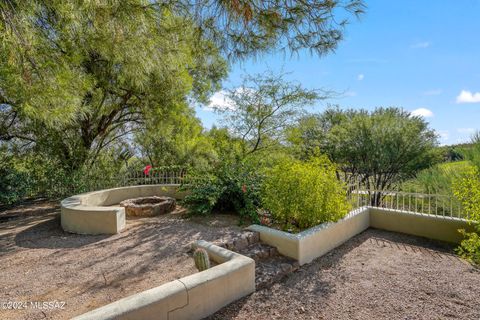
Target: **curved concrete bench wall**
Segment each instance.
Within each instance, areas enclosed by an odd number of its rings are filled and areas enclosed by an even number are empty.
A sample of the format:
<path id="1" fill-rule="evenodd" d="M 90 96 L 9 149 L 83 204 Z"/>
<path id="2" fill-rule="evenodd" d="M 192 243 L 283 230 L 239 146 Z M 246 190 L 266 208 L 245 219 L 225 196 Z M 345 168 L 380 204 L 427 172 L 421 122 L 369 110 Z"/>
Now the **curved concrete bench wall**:
<path id="1" fill-rule="evenodd" d="M 134 198 L 152 196 L 169 196 L 178 199 L 183 199 L 187 193 L 178 191 L 179 185 L 143 185 L 139 186 L 132 186 L 95 191 L 73 196 L 65 199 L 61 203 L 61 224 L 63 229 L 68 232 L 83 234 L 114 234 L 119 232 L 125 228 L 125 211 L 123 207 L 117 206 L 113 206 L 124 200 Z"/>

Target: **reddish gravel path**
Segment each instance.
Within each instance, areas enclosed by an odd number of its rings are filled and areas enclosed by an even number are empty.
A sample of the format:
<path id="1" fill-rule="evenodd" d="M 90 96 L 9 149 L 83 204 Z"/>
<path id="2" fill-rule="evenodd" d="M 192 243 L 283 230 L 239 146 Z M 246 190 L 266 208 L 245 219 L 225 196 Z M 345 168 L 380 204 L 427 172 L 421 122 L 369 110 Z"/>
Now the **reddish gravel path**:
<path id="1" fill-rule="evenodd" d="M 131 220 L 127 220 L 127 229 L 122 233 L 111 236 L 101 235 L 97 236 L 79 235 L 64 233 L 60 226 L 58 203 L 49 202 L 23 206 L 0 212 L 0 274 L 0 319 L 66 319 L 130 295 L 196 272 L 193 261 L 184 248 L 197 238 L 211 241 L 237 234 L 241 229 L 235 216 L 221 215 L 200 219 L 182 219 L 179 214 Z M 29 308 L 25 310 L 2 310 L 1 303 L 7 301 L 66 301 L 65 309 L 43 310 Z"/>
<path id="2" fill-rule="evenodd" d="M 452 248 L 439 243 L 420 238 L 377 230 L 369 229 L 330 253 L 299 269 L 268 289 L 257 292 L 225 308 L 210 319 L 366 319 L 480 319 L 480 271 L 452 254 Z"/>

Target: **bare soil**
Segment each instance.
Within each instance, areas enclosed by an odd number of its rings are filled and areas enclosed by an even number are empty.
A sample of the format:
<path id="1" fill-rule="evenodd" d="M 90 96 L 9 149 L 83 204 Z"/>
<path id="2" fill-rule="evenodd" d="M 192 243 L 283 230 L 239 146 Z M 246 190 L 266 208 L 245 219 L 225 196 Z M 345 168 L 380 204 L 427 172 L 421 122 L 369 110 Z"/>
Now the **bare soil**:
<path id="1" fill-rule="evenodd" d="M 369 229 L 333 251 L 309 264 L 302 267 L 267 289 L 259 291 L 222 309 L 209 319 L 388 319 L 480 319 L 480 271 L 454 255 L 452 246 L 421 238 L 371 229 Z"/>
<path id="2" fill-rule="evenodd" d="M 0 211 L 0 319 L 66 319 L 130 295 L 196 272 L 186 248 L 195 239 L 215 240 L 231 238 L 241 232 L 237 218 L 231 215 L 217 215 L 207 218 L 183 219 L 180 207 L 173 215 L 127 220 L 127 230 L 117 235 L 86 236 L 64 233 L 60 226 L 58 202 L 35 202 Z M 226 307 L 210 318 L 212 319 L 480 319 L 480 271 L 454 255 L 452 246 L 416 237 L 370 229 L 330 253 L 301 268 L 274 284 Z M 29 305 L 24 310 L 2 310 L 2 303 L 9 302 L 66 302 L 64 309 L 36 309 Z"/>
<path id="3" fill-rule="evenodd" d="M 67 319 L 135 293 L 149 289 L 175 279 L 197 272 L 193 262 L 186 249 L 191 242 L 198 239 L 210 241 L 233 236 L 241 231 L 236 217 L 229 215 L 218 215 L 208 218 L 198 218 L 186 219 L 181 216 L 181 207 L 171 214 L 163 216 L 127 220 L 127 227 L 125 231 L 114 236 L 102 235 L 95 236 L 70 234 L 63 231 L 60 226 L 58 202 L 36 202 L 0 211 L 0 319 Z M 65 302 L 64 309 L 38 309 L 32 307 L 31 302 Z M 26 302 L 28 305 L 19 305 L 23 310 L 2 310 L 2 305 L 7 302 Z"/>

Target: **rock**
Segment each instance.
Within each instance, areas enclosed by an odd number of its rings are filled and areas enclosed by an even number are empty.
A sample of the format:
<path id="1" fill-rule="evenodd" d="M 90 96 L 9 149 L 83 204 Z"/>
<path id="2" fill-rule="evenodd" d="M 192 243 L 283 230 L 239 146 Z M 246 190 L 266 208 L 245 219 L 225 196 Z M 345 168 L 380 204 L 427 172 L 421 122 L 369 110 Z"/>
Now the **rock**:
<path id="1" fill-rule="evenodd" d="M 242 236 L 236 239 L 233 244 L 234 244 L 234 250 L 238 251 L 247 248 L 249 244 L 247 238 Z"/>
<path id="2" fill-rule="evenodd" d="M 281 265 L 280 263 L 280 268 L 283 272 L 287 273 L 288 272 L 292 269 L 292 266 L 290 264 L 286 263 L 282 263 Z"/>
<path id="3" fill-rule="evenodd" d="M 278 254 L 278 250 L 274 247 L 271 247 L 270 249 L 269 256 L 272 257 L 277 255 Z"/>
<path id="4" fill-rule="evenodd" d="M 162 196 L 163 197 L 154 196 L 150 197 L 143 197 L 125 200 L 120 202 L 120 206 L 125 207 L 125 212 L 127 216 L 142 216 L 147 217 L 159 215 L 169 213 L 175 209 L 176 205 L 176 201 L 174 198 Z"/>
<path id="5" fill-rule="evenodd" d="M 260 236 L 258 232 L 251 232 L 249 240 L 249 243 L 252 244 L 258 243 L 260 240 Z"/>
<path id="6" fill-rule="evenodd" d="M 235 250 L 235 246 L 234 242 L 226 242 L 225 244 L 225 248 L 229 250 Z"/>

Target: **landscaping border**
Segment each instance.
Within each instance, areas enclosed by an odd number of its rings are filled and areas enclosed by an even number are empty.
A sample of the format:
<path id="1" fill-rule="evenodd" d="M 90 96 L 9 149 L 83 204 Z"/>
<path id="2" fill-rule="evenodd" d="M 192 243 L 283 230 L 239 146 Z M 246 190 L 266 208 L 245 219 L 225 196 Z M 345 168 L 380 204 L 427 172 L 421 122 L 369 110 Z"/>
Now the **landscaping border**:
<path id="1" fill-rule="evenodd" d="M 260 240 L 276 248 L 280 253 L 296 260 L 302 265 L 310 262 L 342 244 L 354 236 L 370 227 L 424 237 L 447 242 L 458 243 L 463 239 L 457 229 L 473 230 L 473 226 L 465 219 L 444 216 L 440 216 L 368 206 L 355 209 L 342 219 L 334 223 L 324 223 L 296 234 L 290 233 L 259 225 L 251 225 L 247 229 L 260 233 Z"/>
<path id="2" fill-rule="evenodd" d="M 179 199 L 183 199 L 187 193 L 178 191 L 179 185 L 171 184 L 165 185 L 146 185 L 132 186 L 100 190 L 77 195 L 64 199 L 61 203 L 61 223 L 63 230 L 74 233 L 83 234 L 115 234 L 121 232 L 125 227 L 125 208 L 118 206 L 113 206 L 124 200 L 134 198 L 152 196 L 167 196 Z"/>
<path id="3" fill-rule="evenodd" d="M 474 232 L 474 224 L 465 219 L 454 217 L 425 214 L 400 210 L 374 207 L 369 207 L 370 225 L 373 228 L 419 236 L 435 240 L 457 244 L 463 240 L 463 236 L 457 230 L 464 229 L 470 232 Z"/>
<path id="4" fill-rule="evenodd" d="M 72 320 L 101 320 L 116 319 L 125 320 L 129 319 L 158 320 L 166 320 L 201 319 L 214 313 L 223 307 L 255 291 L 255 263 L 252 259 L 205 241 L 201 240 L 194 243 L 194 247 L 204 248 L 209 254 L 210 258 L 219 264 L 209 269 L 165 284 L 152 289 L 141 292 L 114 302 L 76 317 Z"/>

